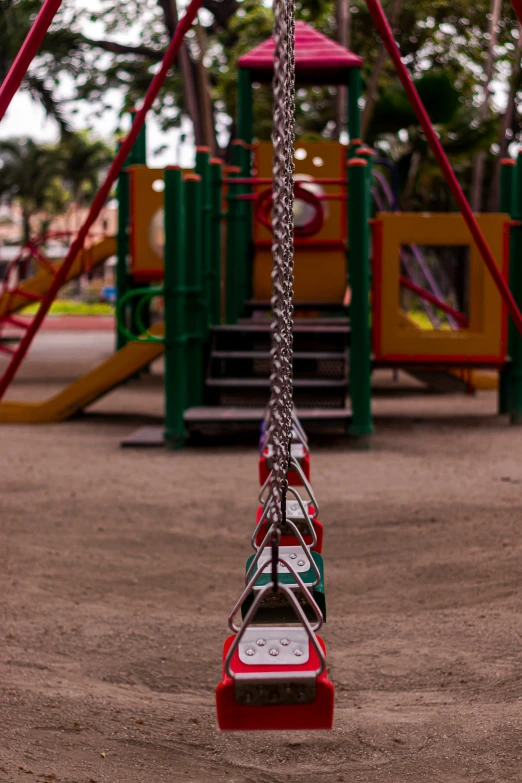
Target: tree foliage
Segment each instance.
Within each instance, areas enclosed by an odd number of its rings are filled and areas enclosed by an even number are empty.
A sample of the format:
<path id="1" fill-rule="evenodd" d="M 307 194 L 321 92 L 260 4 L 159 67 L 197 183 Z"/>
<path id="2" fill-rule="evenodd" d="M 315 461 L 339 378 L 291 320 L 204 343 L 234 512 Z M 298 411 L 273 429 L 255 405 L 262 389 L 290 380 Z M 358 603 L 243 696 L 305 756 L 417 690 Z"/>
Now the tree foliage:
<path id="1" fill-rule="evenodd" d="M 19 138 L 0 141 L 0 200 L 9 203 L 18 203 L 22 209 L 23 227 L 23 240 L 27 239 L 36 228 L 33 224 L 35 215 L 57 215 L 72 202 L 81 205 L 89 201 L 99 184 L 99 178 L 115 153 L 101 141 L 89 139 L 85 134 L 67 134 L 57 145 L 39 144 L 29 138 Z"/>
<path id="2" fill-rule="evenodd" d="M 89 101 L 95 113 L 103 114 L 116 88 L 123 97 L 123 111 L 135 105 L 143 96 L 176 25 L 178 11 L 175 0 L 100 0 L 94 14 L 74 0 L 66 0 L 44 43 L 41 54 L 32 65 L 25 85 L 67 131 L 65 116 L 77 101 Z M 484 120 L 479 110 L 486 96 L 485 60 L 487 55 L 489 0 L 402 0 L 394 32 L 405 62 L 453 161 L 457 164 L 465 185 L 469 181 L 471 157 L 480 149 L 487 150 L 490 170 L 500 133 L 503 108 L 494 104 Z M 166 82 L 153 109 L 165 130 L 179 126 L 184 116 L 190 116 L 196 129 L 196 140 L 203 138 L 202 120 L 209 105 L 216 135 L 224 140 L 226 128 L 233 134 L 236 109 L 236 59 L 271 35 L 272 9 L 256 0 L 205 0 L 198 24 L 188 33 L 185 60 L 181 59 Z M 385 60 L 367 140 L 397 161 L 407 181 L 414 158 L 420 186 L 427 171 L 436 181 L 437 173 L 412 111 L 400 87 L 390 62 Z M 298 134 L 327 138 L 337 136 L 335 89 L 300 87 L 297 93 L 296 121 Z M 514 68 L 519 29 L 509 2 L 503 2 L 493 78 L 508 93 L 508 82 L 513 73 L 515 103 L 520 89 L 520 69 Z M 12 61 L 39 0 L 5 0 L 0 7 L 0 34 L 7 43 L 0 54 L 0 77 Z M 368 82 L 382 45 L 363 0 L 350 0 L 350 47 L 364 58 L 363 81 Z M 336 36 L 335 3 L 331 0 L 297 0 L 297 16 L 332 38 Z M 270 138 L 271 89 L 263 85 L 255 91 L 255 132 L 259 139 Z M 502 132 L 509 141 L 520 137 L 520 114 L 515 110 Z M 66 74 L 72 82 L 75 92 L 67 108 L 58 97 L 58 87 Z M 86 34 L 93 28 L 100 34 Z"/>

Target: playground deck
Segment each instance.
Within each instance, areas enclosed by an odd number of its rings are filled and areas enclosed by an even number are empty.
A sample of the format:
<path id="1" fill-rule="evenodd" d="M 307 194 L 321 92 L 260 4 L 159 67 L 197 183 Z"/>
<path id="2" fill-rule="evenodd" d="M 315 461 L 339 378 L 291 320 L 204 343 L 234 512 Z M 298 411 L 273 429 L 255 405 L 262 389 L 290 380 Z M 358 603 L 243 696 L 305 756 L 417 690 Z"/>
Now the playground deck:
<path id="1" fill-rule="evenodd" d="M 371 452 L 350 451 L 338 440 L 314 445 L 313 483 L 321 500 L 327 535 L 329 624 L 324 633 L 337 700 L 334 732 L 317 735 L 224 736 L 216 728 L 213 690 L 220 673 L 219 647 L 226 632 L 223 608 L 231 605 L 240 587 L 239 550 L 247 557 L 246 533 L 252 528 L 257 464 L 255 444 L 190 448 L 180 453 L 121 450 L 117 444 L 147 418 L 122 419 L 126 412 L 162 412 L 162 390 L 156 374 L 120 388 L 96 403 L 86 417 L 56 425 L 4 425 L 0 530 L 0 588 L 3 630 L 0 663 L 0 779 L 47 781 L 226 781 L 379 783 L 412 780 L 416 783 L 512 782 L 520 780 L 519 683 L 521 545 L 519 535 L 522 447 L 518 430 L 495 417 L 495 394 L 484 392 L 472 398 L 405 393 L 404 384 L 393 397 L 376 394 L 375 411 L 379 425 Z M 33 377 L 21 376 L 12 391 L 37 399 L 58 388 L 61 378 L 49 376 L 44 386 Z M 98 333 L 81 343 L 85 371 L 109 347 L 109 334 Z M 66 337 L 51 333 L 38 337 L 59 349 Z M 39 357 L 37 340 L 26 369 Z M 389 371 L 377 383 L 389 385 Z"/>

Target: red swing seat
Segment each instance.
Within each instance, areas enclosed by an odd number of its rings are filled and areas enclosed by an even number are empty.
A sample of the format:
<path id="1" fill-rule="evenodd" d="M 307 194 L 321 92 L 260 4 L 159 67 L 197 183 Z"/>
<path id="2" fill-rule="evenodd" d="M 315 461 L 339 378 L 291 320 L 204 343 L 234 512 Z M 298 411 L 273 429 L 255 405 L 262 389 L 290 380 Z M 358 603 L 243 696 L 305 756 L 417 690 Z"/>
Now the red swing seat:
<path id="1" fill-rule="evenodd" d="M 308 641 L 308 660 L 303 664 L 269 665 L 246 664 L 240 658 L 239 650 L 235 651 L 230 664 L 234 679 L 227 674 L 223 665 L 223 679 L 216 689 L 217 716 L 220 729 L 225 731 L 264 730 L 327 730 L 332 728 L 334 707 L 334 686 L 328 678 L 326 669 L 316 677 L 312 676 L 320 664 L 319 655 Z M 270 630 L 265 626 L 250 626 L 257 636 L 262 637 L 275 630 L 283 637 L 292 631 L 290 626 Z M 225 642 L 223 652 L 223 664 L 235 637 L 231 635 Z M 316 638 L 325 653 L 325 646 L 321 637 Z M 275 675 L 266 681 L 258 675 Z"/>
<path id="2" fill-rule="evenodd" d="M 296 444 L 291 447 L 291 454 L 299 464 L 307 480 L 310 481 L 310 452 L 303 444 Z M 272 469 L 272 458 L 271 447 L 269 446 L 264 449 L 259 461 L 259 474 L 260 486 L 264 486 Z M 298 472 L 290 465 L 287 476 L 289 486 L 303 486 L 302 480 Z M 295 454 L 298 447 L 299 455 Z"/>
<path id="3" fill-rule="evenodd" d="M 312 523 L 316 535 L 317 541 L 315 547 L 312 546 L 313 542 L 312 535 L 302 531 L 304 542 L 311 547 L 314 552 L 322 553 L 323 537 L 324 532 L 322 523 L 313 518 Z M 261 545 L 268 531 L 270 524 L 268 520 L 265 520 L 258 531 L 255 541 L 257 547 Z M 292 546 L 298 543 L 296 536 L 293 533 L 287 534 L 283 532 L 280 539 L 280 546 Z M 256 524 L 258 524 L 263 513 L 263 506 L 259 506 L 256 515 Z M 311 517 L 315 512 L 314 505 L 308 504 L 308 512 Z M 298 520 L 293 518 L 294 523 L 298 525 Z"/>

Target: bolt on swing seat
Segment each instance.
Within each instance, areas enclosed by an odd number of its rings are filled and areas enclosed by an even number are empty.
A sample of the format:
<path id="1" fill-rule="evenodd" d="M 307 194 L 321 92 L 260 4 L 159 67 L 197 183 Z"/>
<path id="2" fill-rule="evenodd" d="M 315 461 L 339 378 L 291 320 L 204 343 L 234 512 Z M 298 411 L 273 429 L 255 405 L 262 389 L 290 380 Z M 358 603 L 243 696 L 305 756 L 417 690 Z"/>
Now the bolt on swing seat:
<path id="1" fill-rule="evenodd" d="M 322 549 L 324 533 L 322 523 L 317 519 L 315 507 L 308 502 L 307 510 L 316 538 L 316 543 L 313 545 L 313 537 L 309 529 L 309 526 L 300 508 L 298 501 L 288 501 L 287 499 L 286 514 L 287 518 L 297 526 L 301 533 L 306 544 L 314 551 L 321 553 Z M 280 546 L 292 546 L 298 541 L 289 525 L 285 523 L 281 527 L 281 533 Z M 265 517 L 256 533 L 255 544 L 260 546 L 267 532 L 270 525 Z M 264 510 L 263 506 L 259 506 L 256 516 L 256 523 L 258 526 L 263 517 Z"/>
<path id="2" fill-rule="evenodd" d="M 247 596 L 247 587 L 235 607 L 230 622 L 237 634 L 226 639 L 223 651 L 223 678 L 216 690 L 216 702 L 218 723 L 221 730 L 327 730 L 332 727 L 334 706 L 334 687 L 328 678 L 326 667 L 326 651 L 324 643 L 315 633 L 323 621 L 316 606 L 317 623 L 312 627 L 294 593 L 284 584 L 277 585 L 277 590 L 285 593 L 289 602 L 293 604 L 300 625 L 288 626 L 267 626 L 253 625 L 252 621 L 266 594 L 275 589 L 272 582 L 260 590 L 250 608 L 240 629 L 233 624 L 233 617 Z"/>
<path id="3" fill-rule="evenodd" d="M 280 527 L 280 546 L 287 546 L 297 545 L 299 541 L 294 531 L 294 525 L 302 535 L 304 543 L 314 551 L 321 553 L 323 541 L 323 527 L 317 518 L 318 511 L 317 502 L 312 492 L 308 492 L 311 496 L 310 501 L 304 502 L 294 487 L 288 487 L 287 492 L 294 496 L 293 500 L 286 499 L 285 520 Z M 252 546 L 256 549 L 260 547 L 268 532 L 270 525 L 268 519 L 270 507 L 268 498 L 258 509 L 256 516 L 256 527 L 252 539 Z M 261 500 L 263 496 L 263 489 L 260 495 Z"/>
<path id="4" fill-rule="evenodd" d="M 306 616 L 313 618 L 313 607 L 305 594 L 309 592 L 320 610 L 322 617 L 326 620 L 326 603 L 324 581 L 324 566 L 322 556 L 317 552 L 312 551 L 306 546 L 300 533 L 295 528 L 294 532 L 299 541 L 298 546 L 279 546 L 278 581 L 297 595 L 297 601 L 303 605 Z M 250 579 L 251 589 L 247 594 L 242 605 L 243 617 L 254 602 L 256 593 L 263 592 L 264 597 L 259 606 L 258 615 L 258 623 L 287 623 L 296 621 L 293 603 L 288 601 L 286 592 L 279 590 L 274 593 L 263 589 L 272 582 L 271 573 L 271 552 L 266 546 L 271 532 L 269 529 L 263 543 L 255 554 L 248 558 L 246 565 L 246 582 Z"/>

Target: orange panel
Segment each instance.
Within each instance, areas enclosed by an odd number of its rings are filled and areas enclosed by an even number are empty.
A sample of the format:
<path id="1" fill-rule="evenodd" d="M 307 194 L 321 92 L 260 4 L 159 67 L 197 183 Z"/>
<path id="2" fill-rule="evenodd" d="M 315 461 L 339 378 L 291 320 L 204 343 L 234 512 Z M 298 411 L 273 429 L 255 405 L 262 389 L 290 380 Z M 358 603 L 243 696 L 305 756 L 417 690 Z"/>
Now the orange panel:
<path id="1" fill-rule="evenodd" d="M 154 190 L 153 186 L 154 182 L 159 181 L 163 182 L 163 169 L 150 169 L 144 165 L 136 165 L 128 168 L 130 182 L 131 224 L 130 249 L 131 253 L 131 273 L 135 279 L 145 281 L 163 279 L 163 247 L 159 243 L 151 244 L 153 229 L 153 221 L 162 224 L 163 206 L 164 201 L 163 192 Z"/>
<path id="2" fill-rule="evenodd" d="M 462 216 L 457 213 L 380 213 L 374 225 L 373 293 L 373 350 L 376 359 L 388 361 L 409 361 L 460 364 L 483 364 L 502 363 L 506 357 L 507 325 L 506 312 L 500 296 L 472 240 Z M 400 309 L 400 247 L 409 244 L 440 246 L 462 245 L 470 247 L 469 282 L 469 328 L 457 331 L 445 330 L 423 330 L 415 327 Z M 475 216 L 504 278 L 508 279 L 510 217 L 506 214 L 484 214 Z"/>
<path id="3" fill-rule="evenodd" d="M 342 302 L 346 287 L 346 201 L 328 200 L 322 202 L 325 213 L 324 223 L 320 231 L 308 238 L 295 238 L 295 278 L 294 289 L 296 301 L 320 300 Z M 296 141 L 295 148 L 297 155 L 301 149 L 307 153 L 304 159 L 295 158 L 295 175 L 298 180 L 302 176 L 315 178 L 344 179 L 346 174 L 345 165 L 346 148 L 337 142 L 307 142 Z M 271 233 L 258 221 L 254 221 L 254 239 L 256 250 L 254 261 L 254 299 L 269 299 L 271 290 Z M 273 148 L 271 142 L 261 142 L 255 146 L 255 164 L 256 176 L 263 178 L 272 178 Z M 346 194 L 346 188 L 342 185 L 320 185 L 325 194 Z M 255 191 L 262 192 L 268 186 L 258 186 Z"/>
<path id="4" fill-rule="evenodd" d="M 154 281 L 163 279 L 163 250 L 164 244 L 163 213 L 164 197 L 163 190 L 157 190 L 153 187 L 154 183 L 159 182 L 163 183 L 164 174 L 163 169 L 151 169 L 144 165 L 135 165 L 128 168 L 130 183 L 131 234 L 130 238 L 131 272 L 136 281 Z M 192 170 L 183 170 L 184 174 L 192 173 Z"/>

